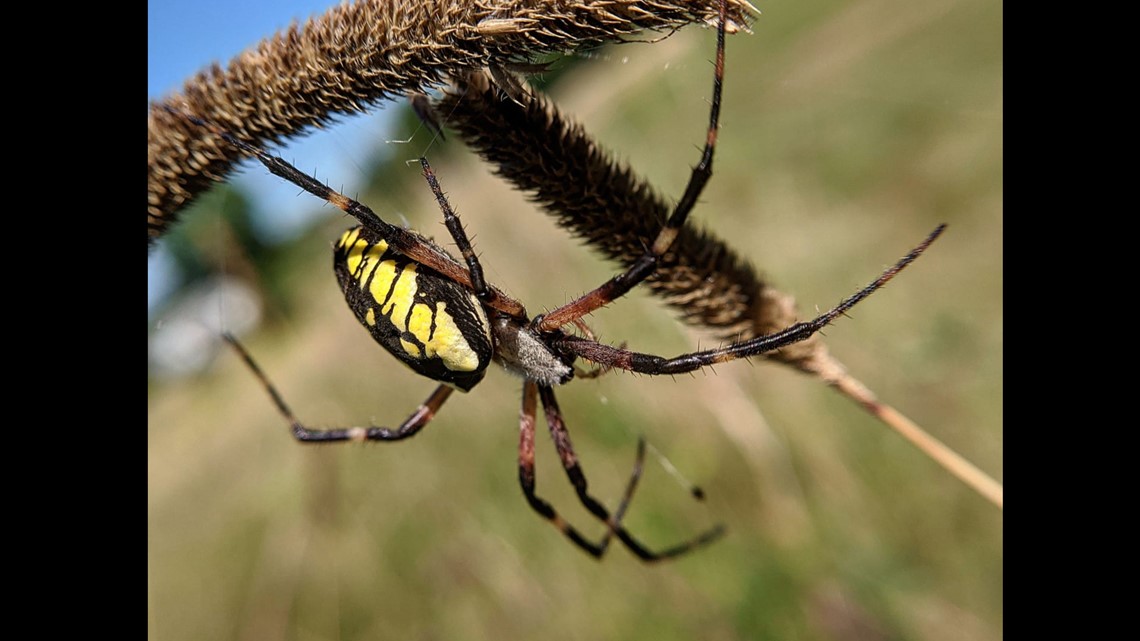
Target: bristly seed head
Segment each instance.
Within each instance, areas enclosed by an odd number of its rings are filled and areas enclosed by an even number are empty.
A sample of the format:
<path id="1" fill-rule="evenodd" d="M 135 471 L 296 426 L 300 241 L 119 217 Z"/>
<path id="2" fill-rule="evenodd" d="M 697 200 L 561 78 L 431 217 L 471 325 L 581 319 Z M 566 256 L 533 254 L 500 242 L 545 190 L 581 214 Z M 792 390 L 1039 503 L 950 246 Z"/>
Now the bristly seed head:
<path id="1" fill-rule="evenodd" d="M 168 229 L 178 211 L 217 181 L 223 180 L 244 156 L 243 152 L 164 110 L 163 105 L 222 127 L 254 147 L 264 147 L 346 114 L 359 113 L 377 102 L 439 87 L 446 78 L 491 64 L 508 64 L 543 54 L 619 42 L 642 30 L 668 31 L 716 18 L 719 0 L 630 0 L 600 3 L 565 0 L 536 3 L 525 0 L 444 0 L 429 3 L 398 0 L 360 0 L 339 4 L 323 14 L 263 40 L 230 61 L 225 69 L 216 63 L 186 81 L 182 90 L 153 103 L 148 114 L 148 245 Z M 757 10 L 744 0 L 729 0 L 728 21 L 744 30 Z"/>

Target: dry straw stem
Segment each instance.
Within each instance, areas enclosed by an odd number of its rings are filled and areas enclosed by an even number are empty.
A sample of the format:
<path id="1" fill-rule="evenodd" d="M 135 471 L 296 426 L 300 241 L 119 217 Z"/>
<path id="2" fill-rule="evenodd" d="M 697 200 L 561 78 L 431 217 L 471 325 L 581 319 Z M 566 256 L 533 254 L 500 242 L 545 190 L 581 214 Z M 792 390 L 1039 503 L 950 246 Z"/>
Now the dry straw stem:
<path id="1" fill-rule="evenodd" d="M 482 0 L 364 0 L 339 5 L 319 16 L 274 35 L 236 56 L 224 69 L 215 63 L 187 81 L 182 90 L 151 104 L 148 117 L 148 245 L 169 228 L 177 212 L 216 181 L 223 180 L 243 154 L 168 110 L 173 109 L 220 126 L 248 143 L 261 147 L 331 121 L 338 115 L 361 112 L 373 103 L 438 86 L 447 78 L 475 68 L 524 61 L 537 54 L 580 50 L 622 40 L 642 30 L 669 31 L 691 23 L 716 21 L 718 0 Z M 729 0 L 730 29 L 745 29 L 755 9 L 745 0 Z"/>
<path id="2" fill-rule="evenodd" d="M 522 95 L 506 101 L 487 74 L 478 72 L 459 77 L 438 103 L 436 111 L 496 172 L 530 197 L 562 226 L 610 259 L 628 267 L 638 260 L 654 239 L 673 208 L 653 188 L 594 141 L 581 126 L 561 114 L 551 101 L 536 95 Z M 687 224 L 646 285 L 678 312 L 685 322 L 714 330 L 722 340 L 740 340 L 777 332 L 800 320 L 793 297 L 765 284 L 747 261 L 711 232 Z M 819 378 L 856 402 L 995 505 L 1002 507 L 1002 486 L 890 406 L 880 402 L 832 356 L 818 335 L 763 356 Z"/>

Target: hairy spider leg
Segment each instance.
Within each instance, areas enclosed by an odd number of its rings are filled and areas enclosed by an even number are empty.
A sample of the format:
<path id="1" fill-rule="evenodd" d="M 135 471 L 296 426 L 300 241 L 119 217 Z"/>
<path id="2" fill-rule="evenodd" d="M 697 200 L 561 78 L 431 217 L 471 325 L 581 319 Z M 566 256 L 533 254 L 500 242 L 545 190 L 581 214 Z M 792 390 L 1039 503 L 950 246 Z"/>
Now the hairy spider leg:
<path id="1" fill-rule="evenodd" d="M 391 248 L 432 269 L 449 279 L 477 291 L 466 268 L 429 240 L 414 232 L 386 222 L 365 205 L 336 191 L 279 157 L 272 156 L 263 150 L 248 144 L 222 129 L 193 116 L 182 114 L 168 107 L 168 110 L 201 126 L 258 159 L 269 171 L 340 209 L 383 238 Z M 487 305 L 513 318 L 526 320 L 526 310 L 520 303 L 483 282 L 484 292 L 479 298 Z M 457 237 L 456 243 L 461 244 Z"/>
<path id="2" fill-rule="evenodd" d="M 470 275 L 470 287 L 477 297 L 487 305 L 494 297 L 494 293 L 485 280 L 483 270 L 471 243 L 461 222 L 446 198 L 430 165 L 426 158 L 421 157 L 420 161 L 423 173 L 443 215 L 445 224 L 451 234 L 465 261 Z"/>
<path id="3" fill-rule="evenodd" d="M 518 458 L 520 484 L 527 501 L 534 511 L 545 518 L 575 545 L 595 558 L 603 557 L 613 536 L 617 536 L 627 548 L 643 561 L 652 562 L 671 558 L 712 542 L 723 534 L 724 528 L 719 526 L 694 539 L 658 552 L 651 551 L 629 534 L 621 523 L 641 476 L 645 451 L 645 439 L 640 439 L 634 469 L 626 486 L 621 503 L 611 516 L 603 506 L 587 492 L 587 483 L 571 444 L 551 389 L 528 380 L 524 385 L 520 419 L 520 436 Z M 581 501 L 594 516 L 606 523 L 607 531 L 597 543 L 590 541 L 560 515 L 551 504 L 537 495 L 535 489 L 535 446 L 536 408 L 539 395 L 541 395 L 550 432 L 563 466 Z"/>
<path id="4" fill-rule="evenodd" d="M 725 27 L 727 19 L 727 1 L 720 2 L 713 90 L 706 140 L 700 161 L 692 170 L 689 181 L 683 195 L 651 246 L 646 250 L 645 254 L 624 272 L 615 276 L 601 286 L 558 308 L 536 318 L 532 321 L 539 331 L 553 331 L 597 310 L 622 296 L 653 274 L 660 259 L 671 247 L 712 174 L 712 165 L 718 130 L 724 72 L 725 48 Z"/>
<path id="5" fill-rule="evenodd" d="M 652 375 L 666 375 L 692 372 L 708 366 L 757 355 L 805 340 L 822 329 L 848 310 L 883 286 L 903 269 L 920 256 L 947 227 L 942 223 L 926 239 L 875 280 L 828 311 L 810 321 L 797 323 L 781 331 L 728 345 L 717 349 L 696 352 L 669 358 L 635 352 L 572 336 L 565 336 L 554 340 L 555 344 L 568 351 L 603 366 Z"/>
<path id="6" fill-rule="evenodd" d="M 584 507 L 597 518 L 607 524 L 609 529 L 600 544 L 602 554 L 614 534 L 630 551 L 643 561 L 652 562 L 671 558 L 712 542 L 724 534 L 725 528 L 719 525 L 691 539 L 661 551 L 653 552 L 633 537 L 621 523 L 642 471 L 645 446 L 644 439 L 640 440 L 635 466 L 622 501 L 612 517 L 604 506 L 588 492 L 588 484 L 572 445 L 569 433 L 551 387 L 539 384 L 538 393 L 543 406 L 551 437 L 565 472 Z"/>
<path id="7" fill-rule="evenodd" d="M 414 436 L 429 423 L 455 389 L 451 386 L 439 385 L 435 390 L 400 426 L 395 429 L 377 426 L 316 429 L 307 427 L 298 420 L 284 401 L 281 395 L 256 362 L 236 337 L 229 333 L 223 333 L 223 337 L 237 352 L 249 369 L 253 372 L 269 395 L 280 413 L 290 425 L 291 432 L 295 439 L 304 443 L 321 443 L 351 441 L 359 442 L 368 441 L 398 441 Z"/>

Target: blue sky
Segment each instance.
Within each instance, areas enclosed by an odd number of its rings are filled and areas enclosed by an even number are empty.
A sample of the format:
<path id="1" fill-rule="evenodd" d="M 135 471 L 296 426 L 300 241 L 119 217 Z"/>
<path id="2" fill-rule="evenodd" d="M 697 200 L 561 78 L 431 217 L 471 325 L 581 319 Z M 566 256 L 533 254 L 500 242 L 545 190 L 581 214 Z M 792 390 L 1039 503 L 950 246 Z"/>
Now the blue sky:
<path id="1" fill-rule="evenodd" d="M 155 97 L 180 86 L 183 79 L 212 61 L 224 62 L 264 36 L 288 26 L 292 19 L 303 19 L 332 5 L 332 0 L 242 0 L 225 2 L 218 0 L 148 0 L 148 96 Z"/>

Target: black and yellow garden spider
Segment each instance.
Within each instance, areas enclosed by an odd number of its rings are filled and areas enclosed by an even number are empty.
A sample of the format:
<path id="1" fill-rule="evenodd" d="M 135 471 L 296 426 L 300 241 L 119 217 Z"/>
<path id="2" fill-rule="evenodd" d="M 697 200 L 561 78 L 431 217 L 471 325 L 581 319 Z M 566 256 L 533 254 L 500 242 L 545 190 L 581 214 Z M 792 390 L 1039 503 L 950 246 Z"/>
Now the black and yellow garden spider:
<path id="1" fill-rule="evenodd" d="M 366 206 L 335 191 L 281 159 L 245 143 L 210 123 L 190 119 L 258 159 L 273 173 L 332 204 L 357 219 L 360 225 L 344 233 L 334 247 L 334 270 L 351 309 L 377 342 L 415 371 L 440 383 L 428 398 L 397 427 L 308 428 L 298 420 L 254 360 L 233 336 L 226 337 L 261 381 L 298 441 L 309 443 L 356 441 L 396 441 L 411 437 L 427 425 L 456 388 L 466 393 L 481 381 L 492 360 L 523 379 L 518 468 L 520 483 L 528 504 L 581 549 L 600 559 L 614 536 L 644 562 L 671 558 L 713 541 L 724 532 L 720 526 L 664 550 L 651 550 L 627 531 L 621 522 L 639 479 L 645 451 L 644 440 L 639 443 L 635 466 L 618 507 L 612 512 L 591 495 L 552 389 L 575 378 L 575 361 L 580 357 L 601 367 L 654 375 L 688 373 L 719 363 L 759 355 L 808 338 L 882 286 L 917 257 L 942 233 L 943 225 L 877 279 L 824 314 L 772 334 L 671 358 L 640 353 L 596 342 L 581 319 L 626 294 L 653 273 L 659 261 L 670 248 L 710 177 L 718 128 L 725 49 L 725 7 L 722 3 L 717 39 L 714 84 L 706 140 L 699 164 L 693 169 L 684 194 L 652 243 L 632 266 L 581 297 L 532 319 L 521 304 L 485 281 L 481 264 L 460 222 L 448 202 L 427 159 L 420 159 L 423 173 L 442 211 L 444 222 L 462 256 L 462 263 L 425 236 L 384 222 Z M 539 401 L 563 467 L 583 506 L 606 525 L 606 531 L 596 543 L 586 538 L 535 492 L 535 428 Z M 586 336 L 565 332 L 564 328 L 577 326 Z"/>

